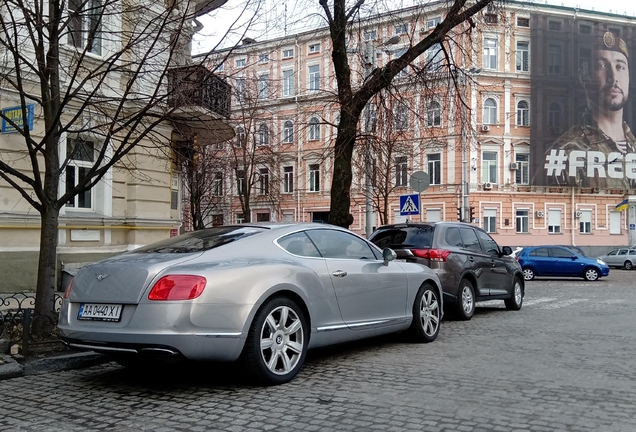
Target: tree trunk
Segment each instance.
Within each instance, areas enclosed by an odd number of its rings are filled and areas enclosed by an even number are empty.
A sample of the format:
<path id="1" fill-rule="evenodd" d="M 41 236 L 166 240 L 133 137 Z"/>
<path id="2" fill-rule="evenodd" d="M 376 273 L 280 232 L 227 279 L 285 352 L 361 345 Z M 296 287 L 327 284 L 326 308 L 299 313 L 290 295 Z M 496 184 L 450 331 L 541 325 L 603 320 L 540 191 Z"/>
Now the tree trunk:
<path id="1" fill-rule="evenodd" d="M 346 228 L 350 226 L 352 222 L 350 214 L 350 191 L 352 180 L 352 156 L 354 148 L 356 133 L 355 134 L 359 113 L 358 116 L 353 116 L 341 115 L 341 122 L 339 126 L 339 130 L 334 147 L 334 165 L 331 189 L 329 223 Z"/>
<path id="2" fill-rule="evenodd" d="M 54 206 L 49 204 L 43 208 L 41 215 L 41 235 L 38 268 L 38 272 L 36 292 L 35 311 L 37 315 L 53 318 L 55 314 L 55 303 L 54 298 L 56 289 L 55 285 L 56 275 L 58 236 L 58 228 L 59 210 Z"/>

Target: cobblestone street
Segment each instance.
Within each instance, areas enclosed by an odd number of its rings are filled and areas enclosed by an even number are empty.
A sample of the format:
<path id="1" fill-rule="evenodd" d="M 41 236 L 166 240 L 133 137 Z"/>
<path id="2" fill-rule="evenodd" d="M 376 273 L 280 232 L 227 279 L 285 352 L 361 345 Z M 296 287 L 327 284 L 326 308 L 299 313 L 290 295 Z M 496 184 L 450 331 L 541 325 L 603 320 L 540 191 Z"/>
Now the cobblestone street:
<path id="1" fill-rule="evenodd" d="M 58 432 L 69 431 L 298 431 L 553 431 L 636 431 L 636 322 L 633 312 L 636 307 L 636 292 L 633 281 L 636 271 L 612 270 L 610 276 L 592 284 L 578 279 L 529 281 L 522 311 L 506 312 L 502 301 L 479 305 L 471 322 L 444 321 L 438 340 L 428 345 L 410 344 L 401 334 L 309 353 L 305 369 L 289 384 L 270 388 L 253 387 L 243 383 L 240 374 L 231 368 L 212 365 L 194 368 L 187 366 L 135 374 L 113 363 L 86 369 L 0 381 L 0 431 Z"/>

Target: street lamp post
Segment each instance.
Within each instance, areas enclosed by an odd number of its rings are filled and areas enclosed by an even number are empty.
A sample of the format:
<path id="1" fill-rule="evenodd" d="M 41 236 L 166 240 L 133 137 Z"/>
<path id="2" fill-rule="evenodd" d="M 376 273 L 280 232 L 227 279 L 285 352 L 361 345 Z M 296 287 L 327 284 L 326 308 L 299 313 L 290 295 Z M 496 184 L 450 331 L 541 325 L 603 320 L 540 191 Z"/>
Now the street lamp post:
<path id="1" fill-rule="evenodd" d="M 481 68 L 472 67 L 468 70 L 460 69 L 456 70 L 460 72 L 459 79 L 460 86 L 463 86 L 464 101 L 462 101 L 462 117 L 461 136 L 462 158 L 462 196 L 461 217 L 462 221 L 466 221 L 469 217 L 469 201 L 470 185 L 468 168 L 467 139 L 466 135 L 467 119 L 466 105 L 467 101 L 466 90 L 467 86 L 466 75 L 476 75 L 481 72 Z"/>

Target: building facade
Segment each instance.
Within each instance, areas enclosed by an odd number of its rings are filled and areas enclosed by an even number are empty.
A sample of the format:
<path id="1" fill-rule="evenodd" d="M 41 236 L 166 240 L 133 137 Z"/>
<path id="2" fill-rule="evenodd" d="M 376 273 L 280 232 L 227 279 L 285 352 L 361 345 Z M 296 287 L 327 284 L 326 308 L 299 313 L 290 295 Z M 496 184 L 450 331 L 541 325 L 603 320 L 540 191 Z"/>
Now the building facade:
<path id="1" fill-rule="evenodd" d="M 83 3 L 68 2 L 61 33 L 59 54 L 63 108 L 59 149 L 59 196 L 81 181 L 100 156 L 105 163 L 117 152 L 134 142 L 134 148 L 93 186 L 72 198 L 60 208 L 58 236 L 58 269 L 71 271 L 75 267 L 177 234 L 181 226 L 181 171 L 174 161 L 174 143 L 225 141 L 234 134 L 225 119 L 229 113 L 229 85 L 201 66 L 193 65 L 190 53 L 192 33 L 189 28 L 196 17 L 222 5 L 225 1 L 172 2 L 168 5 L 144 6 L 104 0 L 86 3 L 92 9 L 80 10 Z M 50 131 L 45 123 L 44 102 L 34 79 L 32 87 L 15 85 L 16 46 L 0 44 L 0 107 L 2 111 L 2 132 L 0 136 L 0 159 L 12 170 L 26 173 L 39 180 L 43 174 L 44 158 L 36 149 Z M 9 181 L 11 175 L 0 178 L 0 292 L 34 291 L 36 283 L 40 237 L 40 214 Z M 24 64 L 23 76 L 25 80 L 35 78 L 26 70 L 29 59 L 35 64 L 34 50 L 25 42 L 20 51 Z M 3 24 L 12 23 L 7 1 L 0 8 Z M 139 32 L 137 41 L 130 40 L 138 23 L 145 24 L 147 33 Z M 153 125 L 140 127 L 126 123 L 131 118 Z M 29 187 L 16 180 L 28 194 L 35 195 Z M 159 31 L 163 31 L 179 37 L 161 37 Z M 21 31 L 19 21 L 14 30 L 19 37 Z M 29 154 L 36 155 L 39 169 Z M 165 26 L 153 30 L 157 21 Z M 146 13 L 140 19 L 139 8 Z M 118 107 L 123 114 L 115 114 Z"/>
<path id="2" fill-rule="evenodd" d="M 378 225 L 406 221 L 400 214 L 399 195 L 414 193 L 409 183 L 414 172 L 425 171 L 431 184 L 421 194 L 422 214 L 410 217 L 414 221 L 466 220 L 484 227 L 500 244 L 515 246 L 546 244 L 578 245 L 595 254 L 613 246 L 636 244 L 634 233 L 636 218 L 632 136 L 627 126 L 620 138 L 603 137 L 613 145 L 604 151 L 589 147 L 576 153 L 554 147 L 591 109 L 600 105 L 581 75 L 584 69 L 598 71 L 596 53 L 600 48 L 625 57 L 612 74 L 622 73 L 636 53 L 636 19 L 628 17 L 562 7 L 514 2 L 501 9 L 486 9 L 475 18 L 477 26 L 470 34 L 459 27 L 442 46 L 435 46 L 397 77 L 392 91 L 371 101 L 360 122 L 352 189 L 352 230 L 361 234 Z M 232 117 L 237 139 L 218 146 L 213 157 L 226 162 L 215 168 L 217 200 L 211 219 L 217 224 L 267 220 L 328 221 L 333 147 L 340 110 L 332 97 L 337 91 L 331 55 L 331 41 L 326 28 L 265 41 L 246 40 L 231 51 L 218 51 L 208 67 L 227 77 L 234 87 Z M 412 8 L 370 18 L 348 35 L 347 44 L 352 75 L 359 85 L 373 69 L 402 54 L 411 41 L 418 41 L 444 19 L 443 3 L 422 8 Z M 636 77 L 628 71 L 620 91 L 624 97 L 621 109 L 623 125 L 636 124 Z M 554 170 L 572 181 L 554 181 Z M 246 208 L 245 188 L 252 191 Z M 627 209 L 616 205 L 627 199 Z"/>

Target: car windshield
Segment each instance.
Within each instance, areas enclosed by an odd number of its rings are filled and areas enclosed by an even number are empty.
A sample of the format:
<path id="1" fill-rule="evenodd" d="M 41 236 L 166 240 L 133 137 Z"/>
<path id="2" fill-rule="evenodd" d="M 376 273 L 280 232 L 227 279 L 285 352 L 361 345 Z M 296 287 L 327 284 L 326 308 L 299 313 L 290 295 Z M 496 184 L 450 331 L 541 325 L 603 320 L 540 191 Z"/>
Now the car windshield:
<path id="1" fill-rule="evenodd" d="M 264 231 L 268 229 L 264 227 L 254 227 L 226 226 L 206 229 L 171 238 L 140 248 L 134 251 L 136 253 L 187 253 L 200 252 L 212 249 Z"/>
<path id="2" fill-rule="evenodd" d="M 396 226 L 378 230 L 368 239 L 381 248 L 387 247 L 396 249 L 408 247 L 419 248 L 430 248 L 432 244 L 435 226 L 431 225 L 422 225 L 418 226 Z"/>

